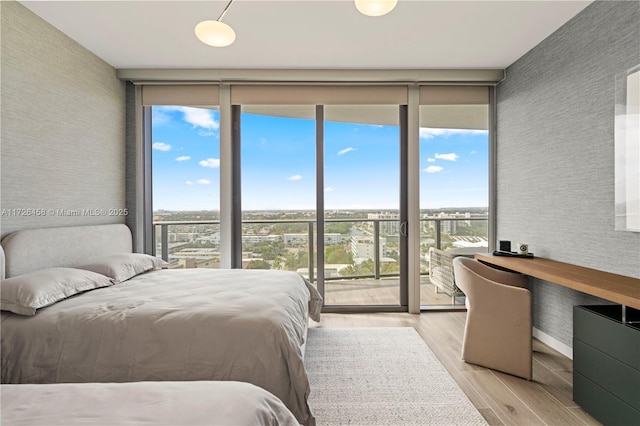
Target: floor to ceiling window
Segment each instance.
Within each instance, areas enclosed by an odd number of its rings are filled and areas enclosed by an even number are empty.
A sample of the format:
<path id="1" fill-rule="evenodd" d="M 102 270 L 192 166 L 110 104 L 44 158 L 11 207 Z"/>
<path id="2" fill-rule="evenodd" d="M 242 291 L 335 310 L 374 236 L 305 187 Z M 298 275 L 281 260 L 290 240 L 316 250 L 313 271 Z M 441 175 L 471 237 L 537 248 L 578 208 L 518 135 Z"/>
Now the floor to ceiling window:
<path id="1" fill-rule="evenodd" d="M 421 270 L 423 274 L 421 289 L 421 305 L 428 306 L 458 305 L 464 307 L 464 294 L 455 286 L 451 260 L 455 256 L 472 256 L 476 252 L 487 252 L 489 245 L 488 236 L 489 214 L 489 93 L 487 87 L 467 87 L 427 86 L 420 89 L 420 160 Z"/>
<path id="2" fill-rule="evenodd" d="M 217 268 L 220 264 L 220 229 L 219 225 L 220 197 L 220 122 L 216 88 L 212 86 L 183 87 L 179 86 L 152 86 L 145 89 L 144 98 L 150 113 L 151 122 L 146 136 L 149 140 L 151 159 L 151 208 L 153 217 L 154 243 L 155 253 L 164 257 L 169 263 L 169 268 Z"/>
<path id="3" fill-rule="evenodd" d="M 485 86 L 419 86 L 379 86 L 229 85 L 224 93 L 218 85 L 153 85 L 142 87 L 143 126 L 147 162 L 145 190 L 152 243 L 145 247 L 168 260 L 172 268 L 209 267 L 232 267 L 293 270 L 308 278 L 322 293 L 326 306 L 340 311 L 365 309 L 386 310 L 404 309 L 408 304 L 409 279 L 423 307 L 464 307 L 464 297 L 451 282 L 442 284 L 442 272 L 452 267 L 434 260 L 436 250 L 452 257 L 486 250 L 489 245 L 489 88 Z"/>
<path id="4" fill-rule="evenodd" d="M 313 263 L 312 255 L 316 210 L 316 137 L 315 107 L 311 105 L 253 105 L 243 105 L 240 124 L 241 153 L 240 157 L 242 224 L 242 267 L 253 269 L 282 269 L 296 271 L 309 276 Z"/>

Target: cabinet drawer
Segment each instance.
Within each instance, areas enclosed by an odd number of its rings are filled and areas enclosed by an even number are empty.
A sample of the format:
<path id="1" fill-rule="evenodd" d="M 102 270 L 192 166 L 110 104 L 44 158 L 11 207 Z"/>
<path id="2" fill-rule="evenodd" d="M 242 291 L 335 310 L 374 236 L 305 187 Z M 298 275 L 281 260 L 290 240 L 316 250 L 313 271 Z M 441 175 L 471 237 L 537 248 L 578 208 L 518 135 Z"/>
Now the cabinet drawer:
<path id="1" fill-rule="evenodd" d="M 605 425 L 618 426 L 640 425 L 640 412 L 616 397 L 574 370 L 573 379 L 573 395 L 574 401 L 584 408 L 588 413 Z"/>
<path id="2" fill-rule="evenodd" d="M 574 306 L 574 322 L 573 337 L 606 354 L 640 371 L 640 330 L 624 324 L 603 314 L 604 313 L 611 314 L 611 310 L 621 310 L 619 304 L 609 306 L 593 306 L 594 311 L 585 306 Z M 603 313 L 597 313 L 594 309 L 600 309 Z"/>
<path id="3" fill-rule="evenodd" d="M 640 371 L 637 370 L 585 344 L 578 339 L 574 339 L 573 344 L 574 358 L 573 365 L 574 371 L 579 373 L 631 406 L 640 412 Z"/>

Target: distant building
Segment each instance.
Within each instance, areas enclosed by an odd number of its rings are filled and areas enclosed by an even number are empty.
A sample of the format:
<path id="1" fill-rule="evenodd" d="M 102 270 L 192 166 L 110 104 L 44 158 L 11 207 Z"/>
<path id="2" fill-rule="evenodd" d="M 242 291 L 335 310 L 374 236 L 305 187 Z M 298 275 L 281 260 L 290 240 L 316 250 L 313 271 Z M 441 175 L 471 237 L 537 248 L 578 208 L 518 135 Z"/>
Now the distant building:
<path id="1" fill-rule="evenodd" d="M 186 232 L 169 232 L 168 235 L 168 242 L 172 243 L 175 242 L 191 242 L 195 241 L 198 237 L 198 233 Z"/>
<path id="2" fill-rule="evenodd" d="M 221 245 L 220 244 L 220 232 L 215 232 L 210 235 L 206 236 L 202 236 L 198 237 L 197 241 L 202 242 L 207 242 L 217 246 Z"/>
<path id="3" fill-rule="evenodd" d="M 181 269 L 202 268 L 220 269 L 220 264 L 219 260 L 217 261 L 213 258 L 206 259 L 184 258 L 179 259 L 175 259 L 177 261 L 170 263 L 169 269 Z"/>
<path id="4" fill-rule="evenodd" d="M 206 248 L 186 248 L 169 255 L 170 268 L 220 268 L 220 254 L 218 249 Z"/>
<path id="5" fill-rule="evenodd" d="M 375 250 L 374 237 L 370 235 L 364 235 L 362 236 L 352 236 L 350 244 L 351 252 L 354 259 L 358 258 L 367 259 L 375 259 Z M 380 258 L 385 257 L 387 253 L 386 238 L 380 237 L 379 240 L 379 254 Z"/>
<path id="6" fill-rule="evenodd" d="M 290 247 L 306 246 L 308 243 L 308 233 L 292 233 L 288 234 L 284 234 L 283 239 L 285 246 Z M 342 243 L 342 235 L 338 233 L 325 233 L 324 238 L 324 245 L 334 245 Z M 314 238 L 316 238 L 316 234 L 314 234 Z"/>
<path id="7" fill-rule="evenodd" d="M 242 235 L 242 244 L 249 243 L 258 243 L 265 242 L 274 243 L 282 241 L 282 235 L 257 235 Z"/>
<path id="8" fill-rule="evenodd" d="M 341 270 L 350 266 L 352 266 L 348 264 L 325 264 L 324 271 L 324 277 L 326 278 L 341 277 L 340 272 Z M 309 268 L 299 268 L 295 271 L 308 279 L 309 277 Z M 314 277 L 317 277 L 317 268 L 314 268 Z"/>
<path id="9" fill-rule="evenodd" d="M 392 213 L 386 212 L 384 213 L 368 213 L 368 219 L 379 220 L 379 231 L 381 235 L 393 235 L 399 233 L 400 217 L 398 213 Z"/>

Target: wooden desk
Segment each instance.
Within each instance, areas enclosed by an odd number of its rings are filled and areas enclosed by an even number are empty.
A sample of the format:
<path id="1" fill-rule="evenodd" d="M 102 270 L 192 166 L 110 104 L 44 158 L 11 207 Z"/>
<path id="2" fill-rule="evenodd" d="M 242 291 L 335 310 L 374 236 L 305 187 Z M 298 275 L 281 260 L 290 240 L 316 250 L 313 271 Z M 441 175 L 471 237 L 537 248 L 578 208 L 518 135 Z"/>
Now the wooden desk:
<path id="1" fill-rule="evenodd" d="M 620 275 L 538 257 L 530 258 L 525 258 L 502 256 L 496 256 L 492 254 L 476 253 L 474 258 L 485 263 L 518 272 L 563 286 L 613 302 L 638 309 L 640 309 L 640 279 Z"/>

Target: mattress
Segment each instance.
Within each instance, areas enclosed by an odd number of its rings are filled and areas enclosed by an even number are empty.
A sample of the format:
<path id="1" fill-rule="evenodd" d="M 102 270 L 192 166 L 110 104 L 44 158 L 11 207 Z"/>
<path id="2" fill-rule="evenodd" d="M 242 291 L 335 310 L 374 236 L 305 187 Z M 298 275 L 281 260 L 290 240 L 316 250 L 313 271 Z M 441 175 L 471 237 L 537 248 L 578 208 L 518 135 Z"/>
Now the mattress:
<path id="1" fill-rule="evenodd" d="M 279 399 L 269 392 L 248 383 L 234 382 L 195 381 L 191 382 L 162 382 L 43 384 L 3 385 L 0 389 L 0 423 L 4 425 L 34 426 L 75 425 L 79 424 L 92 426 L 139 425 L 206 425 L 229 426 L 281 425 L 288 426 L 298 425 L 296 418 Z"/>
<path id="2" fill-rule="evenodd" d="M 315 288 L 296 273 L 281 271 L 228 270 L 204 269 L 170 270 L 164 269 L 147 272 L 115 285 L 86 292 L 63 300 L 41 309 L 32 317 L 2 312 L 1 327 L 1 370 L 3 383 L 58 383 L 216 380 L 249 382 L 266 390 L 281 400 L 300 422 L 306 424 L 314 422 L 308 405 L 309 383 L 303 361 L 303 350 L 309 315 L 318 317 L 321 300 Z"/>

